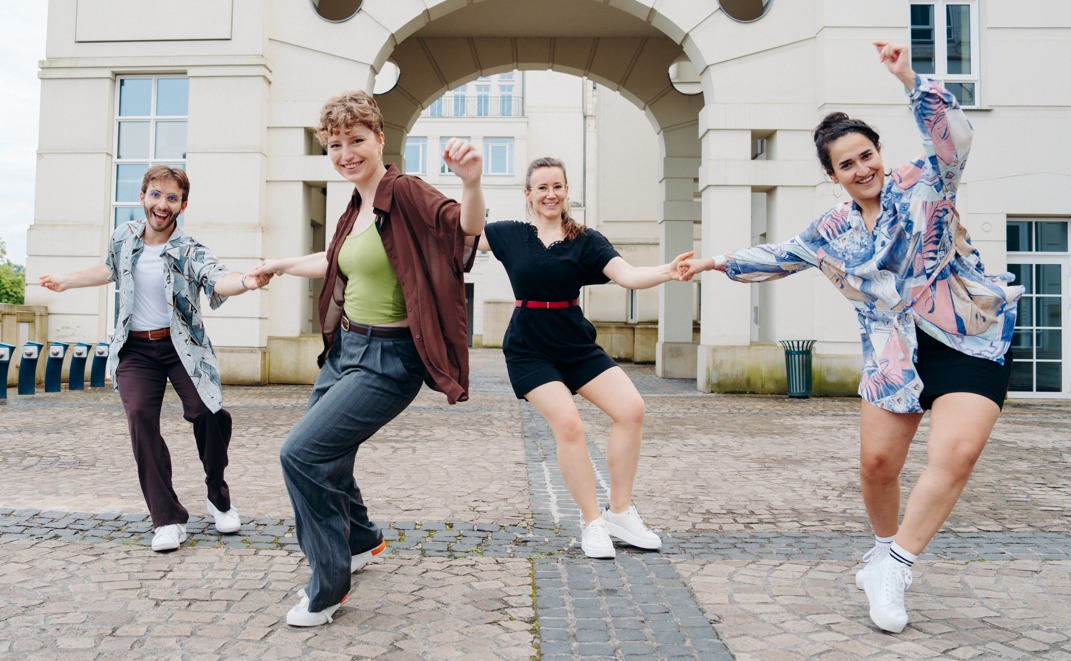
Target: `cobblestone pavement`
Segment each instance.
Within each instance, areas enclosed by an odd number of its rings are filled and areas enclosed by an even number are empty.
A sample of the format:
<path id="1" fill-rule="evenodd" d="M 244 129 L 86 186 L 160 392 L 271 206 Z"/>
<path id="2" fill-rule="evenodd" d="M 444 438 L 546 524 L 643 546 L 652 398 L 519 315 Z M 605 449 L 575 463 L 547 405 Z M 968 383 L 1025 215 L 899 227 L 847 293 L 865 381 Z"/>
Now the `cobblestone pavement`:
<path id="1" fill-rule="evenodd" d="M 626 366 L 647 402 L 645 442 L 634 502 L 665 541 L 661 553 L 620 547 L 616 561 L 588 561 L 578 549 L 579 515 L 558 473 L 552 436 L 540 417 L 511 394 L 500 352 L 478 349 L 472 355 L 472 399 L 455 407 L 427 389 L 406 412 L 363 447 L 358 454 L 357 479 L 390 542 L 387 551 L 356 577 L 350 597 L 329 626 L 306 630 L 287 628 L 285 618 L 309 572 L 298 547 L 277 457 L 281 442 L 304 408 L 308 387 L 226 388 L 224 401 L 236 420 L 228 479 L 245 526 L 238 535 L 220 536 L 205 522 L 203 480 L 190 430 L 173 395 L 166 400 L 163 421 L 175 465 L 175 489 L 191 511 L 190 538 L 176 553 L 156 554 L 149 549 L 151 527 L 139 492 L 120 401 L 111 390 L 14 396 L 0 410 L 0 659 L 546 659 L 663 659 L 1032 658 L 1071 659 L 1071 402 L 1009 403 L 958 507 L 918 564 L 907 598 L 911 624 L 898 636 L 881 633 L 868 620 L 865 596 L 853 586 L 858 559 L 871 543 L 856 477 L 858 400 L 720 396 L 697 393 L 690 381 L 657 379 L 649 366 Z M 606 494 L 606 416 L 581 401 L 602 501 Z M 925 456 L 925 420 L 905 471 L 905 486 L 913 485 Z"/>

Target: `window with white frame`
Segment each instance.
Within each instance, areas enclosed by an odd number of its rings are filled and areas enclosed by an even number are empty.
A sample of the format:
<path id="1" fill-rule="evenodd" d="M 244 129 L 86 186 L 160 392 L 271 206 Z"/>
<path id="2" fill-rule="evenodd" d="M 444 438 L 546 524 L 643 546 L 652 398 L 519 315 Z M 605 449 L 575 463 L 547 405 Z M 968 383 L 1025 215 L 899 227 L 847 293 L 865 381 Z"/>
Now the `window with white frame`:
<path id="1" fill-rule="evenodd" d="M 910 8 L 911 40 L 911 60 L 913 69 L 920 75 L 935 79 L 956 96 L 963 107 L 975 107 L 979 105 L 979 33 L 977 0 L 912 0 Z"/>
<path id="2" fill-rule="evenodd" d="M 139 197 L 142 177 L 151 164 L 160 164 L 185 169 L 187 152 L 188 99 L 188 78 L 176 76 L 132 76 L 118 78 L 113 199 L 113 228 L 125 222 L 144 219 L 144 212 Z M 178 221 L 181 227 L 183 217 L 179 216 Z"/>
<path id="3" fill-rule="evenodd" d="M 458 117 L 463 117 L 467 115 L 467 98 L 466 96 L 467 86 L 463 85 L 452 91 L 453 99 L 453 116 Z"/>
<path id="4" fill-rule="evenodd" d="M 443 108 L 443 97 L 440 97 L 431 103 L 431 104 L 426 112 L 429 116 L 434 117 L 442 117 L 444 113 Z"/>
<path id="5" fill-rule="evenodd" d="M 513 175 L 514 138 L 510 137 L 484 138 L 484 173 L 490 175 Z"/>
<path id="6" fill-rule="evenodd" d="M 439 159 L 440 161 L 440 174 L 448 175 L 452 175 L 453 173 L 441 156 L 445 151 L 446 145 L 452 137 L 440 137 Z M 455 136 L 461 139 L 468 140 L 471 139 L 466 136 Z"/>
<path id="7" fill-rule="evenodd" d="M 415 174 L 419 175 L 427 173 L 427 138 L 409 136 L 406 140 L 404 153 L 406 172 L 409 174 Z"/>
<path id="8" fill-rule="evenodd" d="M 483 77 L 477 81 L 475 86 L 476 98 L 476 116 L 481 117 L 489 116 L 491 108 L 491 86 L 488 77 Z"/>
<path id="9" fill-rule="evenodd" d="M 112 190 L 112 229 L 125 222 L 144 220 L 145 214 L 140 199 L 142 178 L 150 165 L 161 164 L 182 169 L 186 168 L 189 87 L 188 78 L 180 76 L 125 76 L 117 79 L 114 179 Z M 117 322 L 119 306 L 119 294 L 116 288 L 110 316 L 112 329 Z M 175 220 L 181 228 L 184 221 L 183 213 Z"/>
<path id="10" fill-rule="evenodd" d="M 1064 397 L 1071 393 L 1070 369 L 1071 341 L 1068 320 L 1071 315 L 1071 293 L 1066 284 L 1071 273 L 1071 246 L 1069 242 L 1071 222 L 1057 218 L 1009 218 L 1007 224 L 1008 270 L 1015 275 L 1015 284 L 1024 286 L 1025 292 L 1018 302 L 1018 312 L 1012 343 L 1014 355 L 1010 388 L 1018 396 L 1033 396 Z"/>
<path id="11" fill-rule="evenodd" d="M 498 78 L 499 114 L 503 117 L 510 117 L 514 116 L 514 105 L 515 101 L 514 92 L 514 81 L 515 77 L 512 71 L 507 73 L 499 74 Z"/>

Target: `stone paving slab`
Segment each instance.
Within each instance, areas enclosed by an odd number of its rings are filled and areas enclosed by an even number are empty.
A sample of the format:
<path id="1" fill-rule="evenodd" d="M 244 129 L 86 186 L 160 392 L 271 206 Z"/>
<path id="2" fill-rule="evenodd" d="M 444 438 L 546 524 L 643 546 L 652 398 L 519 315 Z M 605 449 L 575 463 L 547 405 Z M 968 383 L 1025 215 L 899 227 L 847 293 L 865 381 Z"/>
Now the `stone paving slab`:
<path id="1" fill-rule="evenodd" d="M 175 462 L 175 488 L 191 511 L 190 540 L 176 553 L 156 554 L 148 548 L 150 525 L 138 488 L 120 402 L 111 390 L 12 397 L 0 410 L 0 659 L 550 659 L 1042 658 L 1071 660 L 1071 452 L 1071 402 L 1015 402 L 1008 404 L 959 506 L 917 566 L 907 601 L 912 622 L 900 636 L 882 634 L 868 621 L 865 596 L 853 586 L 857 559 L 870 545 L 857 477 L 858 400 L 719 396 L 697 393 L 691 381 L 657 379 L 650 366 L 625 366 L 648 403 L 645 442 L 634 502 L 665 543 L 660 554 L 621 547 L 616 561 L 590 561 L 578 549 L 579 517 L 557 470 L 554 442 L 540 417 L 511 394 L 500 352 L 477 349 L 472 358 L 472 399 L 455 407 L 425 389 L 411 408 L 359 450 L 356 476 L 389 540 L 388 550 L 361 573 L 333 625 L 310 630 L 290 629 L 283 621 L 309 571 L 294 539 L 292 514 L 278 468 L 278 448 L 304 408 L 308 387 L 225 388 L 225 401 L 236 422 L 228 478 L 245 526 L 239 535 L 219 536 L 204 519 L 202 476 L 188 426 L 173 395 L 166 398 L 163 424 Z M 603 503 L 606 499 L 605 417 L 579 399 Z M 905 487 L 912 485 L 925 457 L 925 421 L 905 469 Z"/>

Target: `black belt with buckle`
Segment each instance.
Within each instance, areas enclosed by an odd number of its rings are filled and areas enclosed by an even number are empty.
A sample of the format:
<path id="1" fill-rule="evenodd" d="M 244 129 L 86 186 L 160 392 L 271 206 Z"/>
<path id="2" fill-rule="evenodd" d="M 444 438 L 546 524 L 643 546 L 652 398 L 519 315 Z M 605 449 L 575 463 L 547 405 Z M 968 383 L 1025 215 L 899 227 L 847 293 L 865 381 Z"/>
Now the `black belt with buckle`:
<path id="1" fill-rule="evenodd" d="M 373 337 L 393 339 L 400 338 L 407 338 L 411 337 L 411 331 L 409 327 L 374 326 L 351 322 L 346 316 L 342 316 L 340 325 L 343 330 Z"/>

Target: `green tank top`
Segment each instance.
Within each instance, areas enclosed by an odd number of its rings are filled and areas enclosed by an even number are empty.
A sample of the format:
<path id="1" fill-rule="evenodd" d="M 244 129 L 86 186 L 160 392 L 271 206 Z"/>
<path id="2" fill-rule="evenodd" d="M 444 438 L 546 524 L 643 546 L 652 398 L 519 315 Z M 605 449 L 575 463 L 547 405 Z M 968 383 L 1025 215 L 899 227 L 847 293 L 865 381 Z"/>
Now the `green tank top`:
<path id="1" fill-rule="evenodd" d="M 350 321 L 367 325 L 376 325 L 404 320 L 407 316 L 404 296 L 395 271 L 390 263 L 375 225 L 371 225 L 358 234 L 348 236 L 339 252 L 338 261 L 340 271 L 347 279 L 344 300 L 344 311 Z"/>

